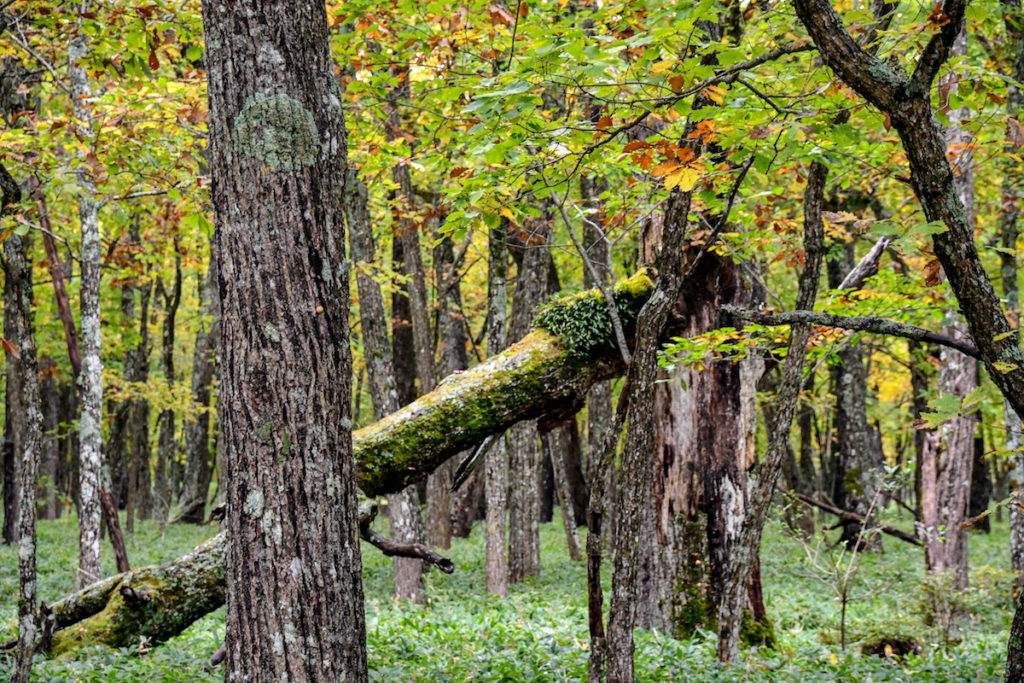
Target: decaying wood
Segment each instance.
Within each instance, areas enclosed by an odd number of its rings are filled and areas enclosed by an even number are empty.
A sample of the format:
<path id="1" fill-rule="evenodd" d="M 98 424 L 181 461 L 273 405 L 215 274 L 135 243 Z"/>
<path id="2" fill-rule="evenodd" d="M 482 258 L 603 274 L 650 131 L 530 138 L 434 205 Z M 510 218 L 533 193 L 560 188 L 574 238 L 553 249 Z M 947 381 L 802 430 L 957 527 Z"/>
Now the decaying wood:
<path id="1" fill-rule="evenodd" d="M 468 371 L 450 376 L 433 391 L 390 416 L 353 434 L 353 449 L 357 463 L 357 482 L 364 493 L 371 497 L 395 492 L 426 477 L 431 471 L 451 457 L 520 421 L 558 412 L 567 405 L 577 405 L 593 383 L 622 373 L 621 356 L 611 342 L 581 351 L 550 330 L 534 329 L 517 344 Z M 56 656 L 84 645 L 101 644 L 119 648 L 139 641 L 140 637 L 155 643 L 175 636 L 196 620 L 224 603 L 226 536 L 221 532 L 187 555 L 160 566 L 132 570 L 95 583 L 53 605 L 55 632 L 47 652 Z M 653 283 L 644 272 L 625 281 L 617 288 L 621 317 L 631 331 L 638 311 L 653 289 Z M 590 298 L 602 296 L 597 290 L 574 296 L 569 305 L 587 305 Z M 409 551 L 429 560 L 424 552 L 392 545 L 385 552 Z M 444 557 L 434 562 L 444 570 Z"/>

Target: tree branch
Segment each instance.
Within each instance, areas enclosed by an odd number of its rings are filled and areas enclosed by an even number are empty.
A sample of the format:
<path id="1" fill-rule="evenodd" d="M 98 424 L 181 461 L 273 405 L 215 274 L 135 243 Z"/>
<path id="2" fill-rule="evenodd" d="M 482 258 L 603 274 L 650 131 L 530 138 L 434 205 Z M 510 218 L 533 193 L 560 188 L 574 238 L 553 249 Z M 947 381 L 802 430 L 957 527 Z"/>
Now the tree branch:
<path id="1" fill-rule="evenodd" d="M 435 566 L 447 574 L 452 574 L 455 569 L 453 562 L 433 551 L 425 545 L 418 543 L 405 544 L 396 542 L 372 530 L 371 525 L 378 511 L 377 505 L 373 504 L 368 515 L 360 514 L 360 537 L 376 547 L 386 556 L 416 558 Z"/>
<path id="2" fill-rule="evenodd" d="M 843 316 L 808 310 L 801 310 L 772 314 L 766 314 L 728 305 L 722 308 L 727 313 L 740 319 L 762 325 L 773 326 L 800 324 L 808 324 L 832 327 L 854 331 L 863 331 L 932 343 L 952 348 L 970 357 L 979 358 L 979 352 L 973 344 L 915 326 L 885 318 L 869 316 Z"/>
<path id="3" fill-rule="evenodd" d="M 943 4 L 942 11 L 943 23 L 940 28 L 939 32 L 934 35 L 924 49 L 911 78 L 911 92 L 927 95 L 940 68 L 949 57 L 953 45 L 963 25 L 967 0 L 946 0 Z"/>
<path id="4" fill-rule="evenodd" d="M 805 494 L 793 491 L 785 491 L 786 495 L 792 496 L 804 503 L 835 515 L 839 517 L 841 526 L 852 524 L 862 524 L 866 523 L 866 517 L 855 512 L 844 510 L 824 502 L 816 500 Z M 922 541 L 913 535 L 891 526 L 875 524 L 873 528 L 904 541 L 918 546 L 922 546 Z"/>

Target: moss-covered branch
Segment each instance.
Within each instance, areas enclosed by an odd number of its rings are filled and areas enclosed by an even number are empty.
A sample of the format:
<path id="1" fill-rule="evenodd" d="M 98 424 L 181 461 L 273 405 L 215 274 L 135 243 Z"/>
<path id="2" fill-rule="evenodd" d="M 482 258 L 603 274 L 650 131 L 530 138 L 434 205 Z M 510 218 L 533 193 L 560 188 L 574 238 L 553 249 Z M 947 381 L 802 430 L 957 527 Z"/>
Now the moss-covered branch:
<path id="1" fill-rule="evenodd" d="M 454 455 L 521 420 L 556 414 L 580 403 L 592 383 L 621 373 L 624 368 L 612 338 L 610 316 L 600 291 L 594 290 L 550 302 L 543 308 L 533 331 L 502 353 L 468 371 L 450 376 L 430 393 L 388 417 L 353 434 L 358 486 L 370 497 L 395 492 L 420 479 Z M 222 532 L 180 559 L 159 566 L 138 569 L 105 579 L 53 605 L 56 631 L 47 651 L 56 656 L 83 645 L 100 644 L 121 648 L 144 637 L 157 643 L 180 633 L 192 622 L 223 604 L 225 597 L 225 536 Z M 654 289 L 651 279 L 643 271 L 616 287 L 615 300 L 624 326 L 630 334 L 640 307 Z"/>

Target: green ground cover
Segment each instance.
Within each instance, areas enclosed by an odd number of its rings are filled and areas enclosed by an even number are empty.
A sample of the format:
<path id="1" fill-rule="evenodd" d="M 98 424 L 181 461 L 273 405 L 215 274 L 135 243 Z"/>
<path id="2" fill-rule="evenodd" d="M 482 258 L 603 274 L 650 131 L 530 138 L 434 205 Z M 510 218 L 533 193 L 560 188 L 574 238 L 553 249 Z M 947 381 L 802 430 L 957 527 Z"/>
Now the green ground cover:
<path id="1" fill-rule="evenodd" d="M 786 532 L 780 522 L 768 525 L 763 554 L 765 600 L 775 623 L 780 649 L 746 651 L 744 665 L 724 670 L 714 662 L 714 634 L 682 643 L 657 633 L 639 633 L 636 657 L 638 681 L 1001 681 L 1012 606 L 1006 522 L 994 525 L 991 535 L 971 535 L 972 589 L 960 595 L 941 586 L 925 587 L 921 550 L 887 537 L 883 553 L 865 555 L 853 582 L 851 594 L 866 596 L 849 604 L 846 652 L 839 645 L 839 605 L 828 583 L 807 559 L 805 545 Z M 585 565 L 568 561 L 559 523 L 542 526 L 542 577 L 513 588 L 507 601 L 484 596 L 483 539 L 480 526 L 468 540 L 456 540 L 451 555 L 458 569 L 451 577 L 434 571 L 428 575 L 428 605 L 401 606 L 390 599 L 390 560 L 364 544 L 366 607 L 371 678 L 380 681 L 560 681 L 585 679 L 587 656 Z M 74 659 L 37 661 L 35 673 L 39 681 L 222 681 L 223 670 L 208 670 L 206 662 L 224 639 L 223 608 L 198 622 L 178 638 L 140 654 L 140 646 L 116 651 L 97 648 L 80 652 Z M 77 531 L 73 520 L 40 523 L 40 598 L 51 601 L 70 591 L 77 554 Z M 128 540 L 129 556 L 135 565 L 158 563 L 180 555 L 214 532 L 213 527 L 171 526 L 163 535 L 155 525 L 145 523 Z M 16 549 L 0 546 L 0 640 L 14 637 L 17 584 Z M 860 655 L 860 644 L 875 636 L 911 635 L 923 644 L 923 653 L 899 659 Z M 953 602 L 968 614 L 958 635 L 925 623 L 924 615 L 936 600 Z M 104 546 L 105 571 L 113 572 L 113 560 Z M 893 522 L 908 527 L 907 519 Z"/>

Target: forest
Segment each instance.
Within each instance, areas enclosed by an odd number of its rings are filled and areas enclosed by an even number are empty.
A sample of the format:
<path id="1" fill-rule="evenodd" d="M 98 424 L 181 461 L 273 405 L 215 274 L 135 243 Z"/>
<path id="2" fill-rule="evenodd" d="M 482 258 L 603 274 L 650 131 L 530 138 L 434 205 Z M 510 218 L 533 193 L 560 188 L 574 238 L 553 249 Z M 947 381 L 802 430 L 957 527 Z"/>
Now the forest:
<path id="1" fill-rule="evenodd" d="M 150 2 L 9 0 L 0 3 L 0 211 L 3 401 L 0 673 L 15 681 L 935 681 L 1024 681 L 1024 354 L 1019 333 L 1024 153 L 1024 6 L 1020 0 L 457 0 L 154 0 Z"/>

